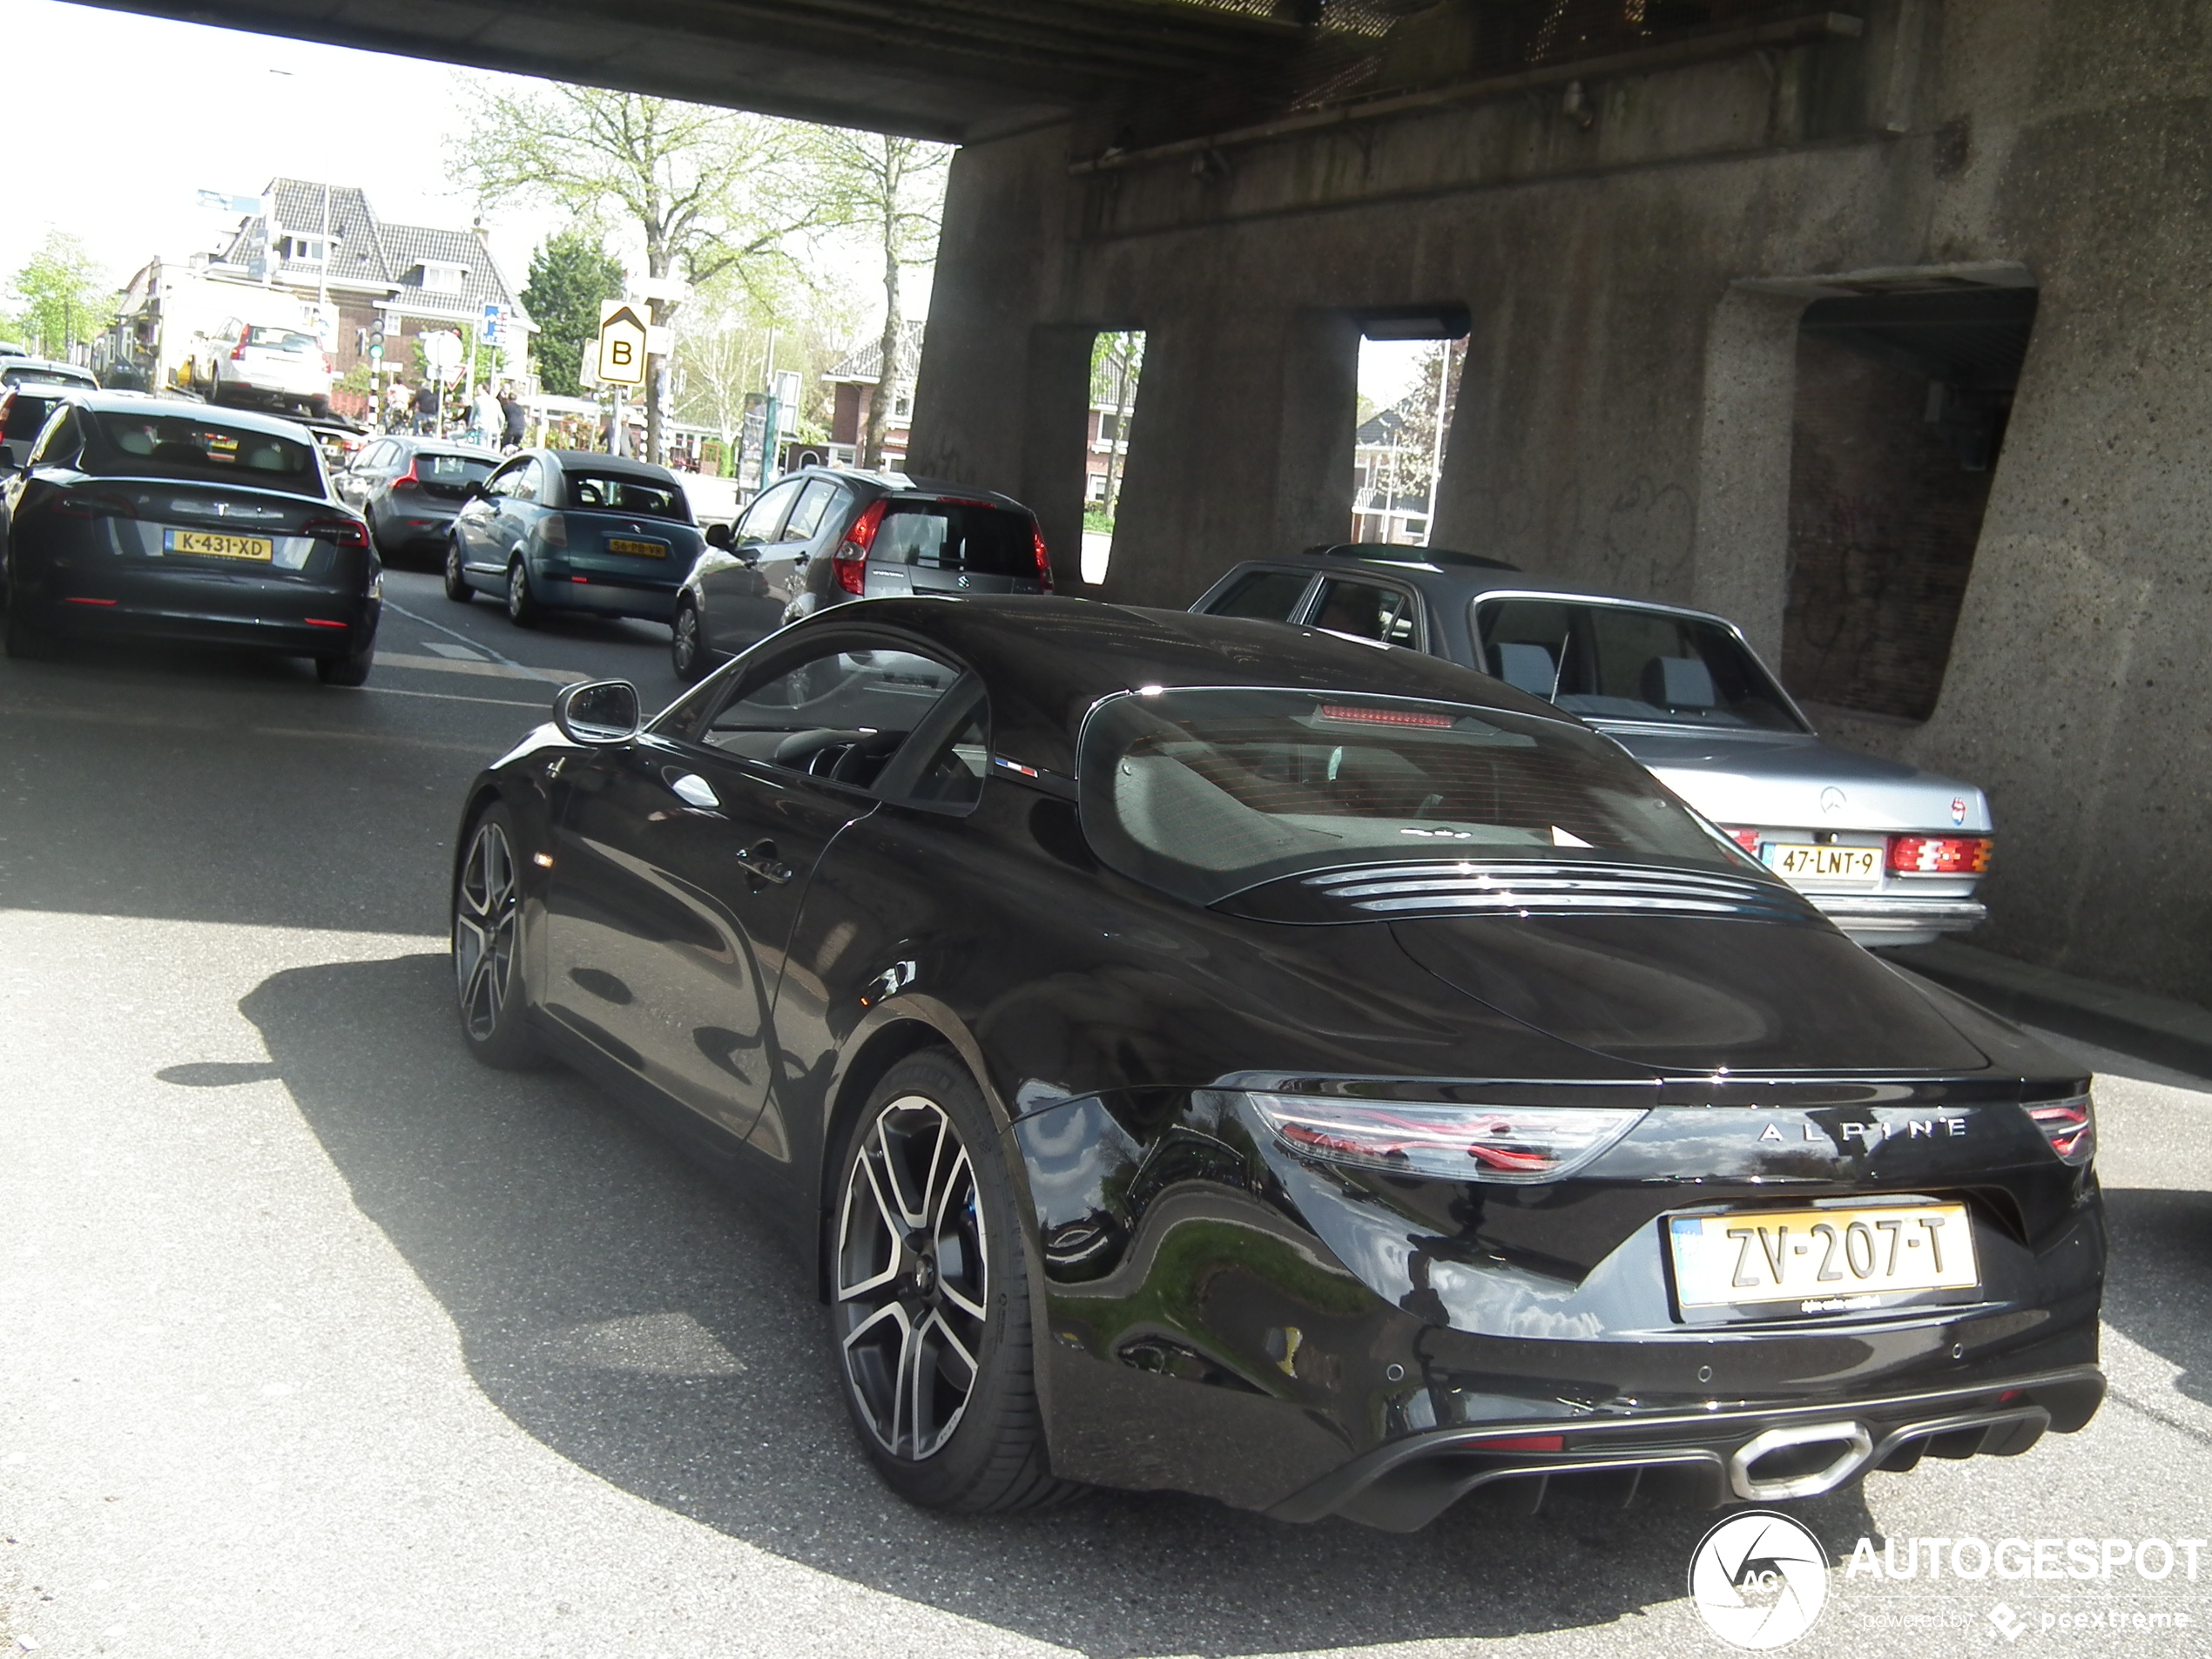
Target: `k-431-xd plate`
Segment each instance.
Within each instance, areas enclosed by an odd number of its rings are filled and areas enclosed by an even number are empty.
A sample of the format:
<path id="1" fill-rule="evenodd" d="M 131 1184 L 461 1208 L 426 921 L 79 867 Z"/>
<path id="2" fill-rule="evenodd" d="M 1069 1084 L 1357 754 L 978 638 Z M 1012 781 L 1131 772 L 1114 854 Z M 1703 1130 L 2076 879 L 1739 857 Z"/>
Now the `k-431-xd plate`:
<path id="1" fill-rule="evenodd" d="M 1925 1204 L 1778 1211 L 1735 1211 L 1668 1218 L 1667 1226 L 1678 1305 L 1686 1318 L 1730 1312 L 1765 1316 L 1874 1311 L 1926 1292 L 1973 1290 L 1979 1282 L 1970 1217 L 1961 1204 Z"/>
<path id="2" fill-rule="evenodd" d="M 620 555 L 659 558 L 666 558 L 668 550 L 666 546 L 661 543 L 637 540 L 610 537 L 606 544 L 610 552 Z"/>
<path id="3" fill-rule="evenodd" d="M 273 543 L 269 538 L 178 529 L 165 529 L 163 532 L 163 550 L 168 553 L 268 562 L 273 558 Z"/>
<path id="4" fill-rule="evenodd" d="M 1881 847 L 1785 843 L 1768 843 L 1764 849 L 1765 863 L 1777 873 L 1789 880 L 1815 880 L 1847 881 L 1871 884 L 1879 881 L 1883 855 Z"/>

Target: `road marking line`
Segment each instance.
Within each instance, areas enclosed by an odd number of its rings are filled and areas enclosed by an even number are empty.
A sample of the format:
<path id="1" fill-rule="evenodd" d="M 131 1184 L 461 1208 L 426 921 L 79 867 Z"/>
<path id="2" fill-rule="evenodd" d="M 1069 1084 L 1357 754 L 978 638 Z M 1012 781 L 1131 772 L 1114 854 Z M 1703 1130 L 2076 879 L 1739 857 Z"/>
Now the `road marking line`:
<path id="1" fill-rule="evenodd" d="M 453 701 L 492 706 L 529 709 L 546 715 L 550 704 L 541 701 L 523 701 L 467 696 L 460 694 L 427 691 L 379 685 L 366 685 L 356 689 L 372 693 Z"/>
<path id="2" fill-rule="evenodd" d="M 399 652 L 379 652 L 375 662 L 381 666 L 425 671 L 453 673 L 525 680 L 543 684 L 563 685 L 595 678 L 580 671 L 536 669 L 477 659 L 465 662 L 440 656 L 419 656 Z"/>
<path id="3" fill-rule="evenodd" d="M 383 608 L 411 619 L 472 649 L 482 651 L 496 662 L 504 664 L 512 668 L 525 669 L 529 666 L 507 657 L 494 648 L 428 617 L 412 611 L 391 599 L 383 601 Z M 529 670 L 534 677 L 545 678 L 548 671 Z M 567 682 L 553 678 L 547 682 L 557 685 Z"/>
<path id="4" fill-rule="evenodd" d="M 482 652 L 473 648 L 437 642 L 427 642 L 427 649 L 442 656 L 462 661 L 482 662 L 488 660 Z"/>

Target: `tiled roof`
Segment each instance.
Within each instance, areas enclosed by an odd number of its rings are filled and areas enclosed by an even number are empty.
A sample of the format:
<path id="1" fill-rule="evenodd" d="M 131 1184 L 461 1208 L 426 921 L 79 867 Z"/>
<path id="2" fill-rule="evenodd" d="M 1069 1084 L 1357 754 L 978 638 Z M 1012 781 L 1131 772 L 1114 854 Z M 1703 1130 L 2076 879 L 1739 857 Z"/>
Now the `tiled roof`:
<path id="1" fill-rule="evenodd" d="M 393 300 L 412 314 L 462 320 L 479 318 L 483 303 L 497 302 L 527 321 L 527 313 L 482 239 L 472 231 L 396 225 L 381 221 L 361 187 L 281 178 L 271 180 L 265 193 L 273 199 L 276 225 L 265 228 L 258 219 L 243 220 L 219 257 L 226 263 L 244 263 L 259 233 L 320 235 L 324 224 L 326 187 L 328 193 L 328 226 L 336 246 L 327 275 L 332 282 L 390 289 Z M 462 266 L 463 284 L 458 292 L 425 291 L 422 287 L 425 263 Z M 314 267 L 292 265 L 285 273 L 295 284 Z"/>
<path id="2" fill-rule="evenodd" d="M 824 381 L 876 384 L 881 379 L 881 351 L 880 334 L 833 366 L 823 376 Z M 899 356 L 900 380 L 907 385 L 913 385 L 918 368 L 926 325 L 919 321 L 907 321 L 901 324 Z"/>

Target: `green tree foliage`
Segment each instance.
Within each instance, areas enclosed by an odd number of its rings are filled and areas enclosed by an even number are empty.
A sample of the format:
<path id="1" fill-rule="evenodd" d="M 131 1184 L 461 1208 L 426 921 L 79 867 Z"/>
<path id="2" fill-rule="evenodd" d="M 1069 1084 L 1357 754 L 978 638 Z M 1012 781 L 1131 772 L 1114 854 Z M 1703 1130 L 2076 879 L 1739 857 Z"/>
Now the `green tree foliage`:
<path id="1" fill-rule="evenodd" d="M 905 269 L 934 260 L 952 150 L 949 146 L 885 134 L 829 128 L 819 130 L 814 144 L 825 201 L 836 224 L 860 236 L 882 260 L 886 315 L 880 340 L 881 368 L 860 449 L 860 465 L 872 469 L 881 464 L 885 428 L 902 388 L 899 347 L 902 331 L 901 278 Z"/>
<path id="2" fill-rule="evenodd" d="M 534 339 L 541 378 L 547 392 L 563 396 L 581 396 L 580 368 L 583 344 L 597 335 L 602 301 L 622 295 L 624 284 L 624 266 L 606 250 L 597 232 L 573 226 L 552 235 L 534 254 L 520 298 L 540 330 Z"/>
<path id="3" fill-rule="evenodd" d="M 468 116 L 449 158 L 449 171 L 488 203 L 517 197 L 556 204 L 583 223 L 603 223 L 617 215 L 642 238 L 649 279 L 676 278 L 694 287 L 725 278 L 745 284 L 762 283 L 792 266 L 790 243 L 796 234 L 825 223 L 825 202 L 811 183 L 806 128 L 796 123 L 603 89 L 548 84 L 518 92 L 485 80 L 467 93 Z M 655 358 L 648 393 L 648 444 L 658 455 L 664 363 Z M 669 323 L 678 302 L 662 298 L 650 302 L 652 323 Z"/>
<path id="4" fill-rule="evenodd" d="M 99 268 L 78 238 L 57 231 L 50 231 L 41 248 L 12 278 L 11 297 L 17 302 L 14 320 L 21 341 L 40 355 L 60 360 L 71 343 L 97 336 L 113 319 L 113 294 Z"/>

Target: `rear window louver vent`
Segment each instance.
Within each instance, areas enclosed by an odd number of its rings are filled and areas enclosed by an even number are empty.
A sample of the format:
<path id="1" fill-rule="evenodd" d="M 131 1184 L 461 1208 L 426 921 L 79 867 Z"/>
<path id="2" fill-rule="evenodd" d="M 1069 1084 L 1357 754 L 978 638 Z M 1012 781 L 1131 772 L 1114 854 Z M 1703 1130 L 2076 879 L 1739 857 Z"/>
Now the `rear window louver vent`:
<path id="1" fill-rule="evenodd" d="M 1516 861 L 1380 865 L 1320 873 L 1302 879 L 1317 896 L 1356 914 L 1379 919 L 1467 915 L 1642 915 L 1802 921 L 1814 914 L 1806 902 L 1788 889 L 1751 879 L 1642 866 Z"/>

